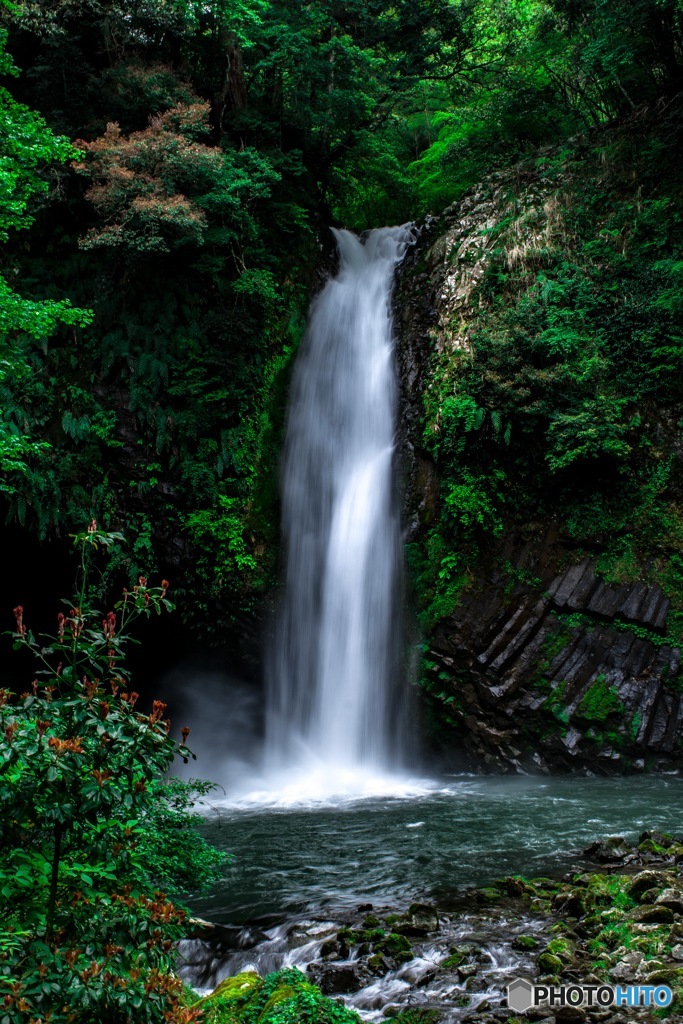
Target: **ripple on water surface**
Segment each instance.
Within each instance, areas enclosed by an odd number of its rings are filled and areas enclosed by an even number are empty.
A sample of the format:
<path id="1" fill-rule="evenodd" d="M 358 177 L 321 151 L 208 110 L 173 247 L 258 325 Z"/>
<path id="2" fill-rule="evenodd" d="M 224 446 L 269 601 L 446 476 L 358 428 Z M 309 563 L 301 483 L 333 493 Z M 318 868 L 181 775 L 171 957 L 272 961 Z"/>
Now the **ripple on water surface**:
<path id="1" fill-rule="evenodd" d="M 194 901 L 193 909 L 203 917 L 222 922 L 275 922 L 295 913 L 356 906 L 367 901 L 397 905 L 418 897 L 447 905 L 460 889 L 486 883 L 506 873 L 535 875 L 567 871 L 583 847 L 599 836 L 621 834 L 632 837 L 648 826 L 676 831 L 683 827 L 683 781 L 680 774 L 622 778 L 530 777 L 453 777 L 437 781 L 401 779 L 393 787 L 386 778 L 383 789 L 370 779 L 360 794 L 340 785 L 334 798 L 325 797 L 325 782 L 298 791 L 290 779 L 276 792 L 255 786 L 240 797 L 216 806 L 205 822 L 207 838 L 234 855 L 220 885 L 208 897 Z"/>

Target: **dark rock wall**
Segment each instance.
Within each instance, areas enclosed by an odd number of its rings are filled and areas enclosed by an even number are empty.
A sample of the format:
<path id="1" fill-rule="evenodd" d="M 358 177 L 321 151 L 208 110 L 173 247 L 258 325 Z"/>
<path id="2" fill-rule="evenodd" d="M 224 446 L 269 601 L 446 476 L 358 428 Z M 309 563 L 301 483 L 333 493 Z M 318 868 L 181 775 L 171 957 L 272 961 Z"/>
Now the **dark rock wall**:
<path id="1" fill-rule="evenodd" d="M 680 653 L 664 640 L 669 601 L 659 588 L 636 581 L 628 585 L 610 585 L 597 578 L 593 560 L 579 555 L 556 521 L 525 531 L 512 528 L 470 567 L 473 580 L 453 613 L 438 622 L 427 636 L 422 681 L 436 724 L 429 741 L 448 765 L 485 767 L 508 771 L 584 770 L 603 773 L 630 770 L 666 769 L 680 766 L 683 725 L 683 677 L 680 671 Z M 439 506 L 439 481 L 435 465 L 421 443 L 424 420 L 423 395 L 430 382 L 432 358 L 447 346 L 467 346 L 467 307 L 487 259 L 487 234 L 481 231 L 495 219 L 499 182 L 493 177 L 476 193 L 448 210 L 441 221 L 428 222 L 398 271 L 395 307 L 401 399 L 400 439 L 404 474 L 404 517 L 406 540 L 414 540 L 430 528 Z M 514 586 L 500 567 L 506 562 L 518 571 Z M 457 338 L 447 334 L 456 312 L 461 324 Z M 440 689 L 454 698 L 446 705 L 433 696 Z"/>

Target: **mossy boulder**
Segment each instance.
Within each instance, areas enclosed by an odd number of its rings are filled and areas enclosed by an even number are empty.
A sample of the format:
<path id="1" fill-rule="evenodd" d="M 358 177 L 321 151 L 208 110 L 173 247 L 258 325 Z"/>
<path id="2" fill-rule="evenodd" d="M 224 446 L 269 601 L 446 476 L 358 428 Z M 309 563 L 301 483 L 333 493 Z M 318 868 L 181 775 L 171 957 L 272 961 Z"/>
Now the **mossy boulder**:
<path id="1" fill-rule="evenodd" d="M 667 906 L 659 904 L 644 904 L 629 913 L 630 919 L 637 923 L 644 924 L 671 924 L 674 920 L 674 915 L 672 910 Z"/>
<path id="2" fill-rule="evenodd" d="M 527 935 L 521 935 L 514 938 L 512 942 L 512 947 L 518 951 L 535 950 L 538 946 L 538 940 L 531 936 Z"/>
<path id="3" fill-rule="evenodd" d="M 439 967 L 448 970 L 455 969 L 466 960 L 466 953 L 460 950 L 455 949 L 451 954 L 439 963 Z"/>
<path id="4" fill-rule="evenodd" d="M 563 963 L 568 964 L 573 961 L 575 954 L 575 945 L 565 937 L 558 937 L 550 941 L 547 947 L 547 952 L 559 958 Z"/>
<path id="5" fill-rule="evenodd" d="M 288 968 L 262 978 L 254 972 L 245 972 L 222 982 L 213 993 L 201 1000 L 198 1005 L 203 1009 L 205 1024 L 360 1024 L 360 1019 L 356 1014 L 328 998 L 299 971 L 294 968 Z"/>
<path id="6" fill-rule="evenodd" d="M 668 886 L 668 878 L 667 874 L 661 871 L 651 870 L 644 870 L 635 875 L 626 886 L 626 891 L 631 898 L 640 903 L 643 896 L 648 890 L 655 889 L 660 891 Z"/>
<path id="7" fill-rule="evenodd" d="M 380 953 L 374 953 L 367 959 L 367 965 L 374 975 L 383 976 L 392 969 L 392 962 L 386 958 Z"/>
<path id="8" fill-rule="evenodd" d="M 645 975 L 645 981 L 647 984 L 658 985 L 664 984 L 674 988 L 680 988 L 683 984 L 683 968 L 676 966 L 659 966 L 659 968 L 650 972 Z"/>
<path id="9" fill-rule="evenodd" d="M 638 850 L 641 855 L 647 854 L 658 859 L 667 856 L 667 852 L 668 848 L 663 848 L 652 839 L 648 839 L 638 844 Z"/>
<path id="10" fill-rule="evenodd" d="M 399 963 L 407 962 L 413 959 L 413 953 L 411 943 L 404 935 L 393 932 L 385 936 L 379 941 L 375 943 L 374 952 L 383 954 L 395 960 Z"/>
<path id="11" fill-rule="evenodd" d="M 200 1000 L 199 1004 L 204 1011 L 207 1024 L 236 1024 L 241 1020 L 241 1016 L 253 1002 L 263 987 L 264 981 L 256 972 L 248 971 L 222 981 L 210 995 Z"/>
<path id="12" fill-rule="evenodd" d="M 496 887 L 483 887 L 474 891 L 475 899 L 480 903 L 491 903 L 499 901 L 501 898 L 501 893 Z"/>
<path id="13" fill-rule="evenodd" d="M 528 880 L 520 876 L 505 876 L 507 877 L 497 880 L 494 884 L 496 890 L 512 897 L 529 897 L 538 895 L 537 890 L 534 884 Z"/>
<path id="14" fill-rule="evenodd" d="M 671 845 L 680 840 L 675 839 L 672 834 L 655 830 L 649 830 L 642 832 L 639 838 L 639 844 L 650 840 L 661 849 L 668 849 Z"/>
<path id="15" fill-rule="evenodd" d="M 563 961 L 557 956 L 546 951 L 540 955 L 537 962 L 541 974 L 548 975 L 558 975 L 564 967 Z"/>

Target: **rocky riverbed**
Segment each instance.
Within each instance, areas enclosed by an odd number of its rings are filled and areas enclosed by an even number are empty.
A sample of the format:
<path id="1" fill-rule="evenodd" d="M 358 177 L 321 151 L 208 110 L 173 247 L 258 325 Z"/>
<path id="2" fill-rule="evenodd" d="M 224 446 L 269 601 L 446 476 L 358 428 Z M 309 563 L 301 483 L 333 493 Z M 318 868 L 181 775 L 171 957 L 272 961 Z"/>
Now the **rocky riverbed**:
<path id="1" fill-rule="evenodd" d="M 181 975 L 202 993 L 208 1021 L 218 1024 L 272 1020 L 273 998 L 283 1011 L 277 1022 L 309 1020 L 305 1006 L 316 1004 L 313 1019 L 321 1024 L 392 1018 L 399 1024 L 515 1024 L 523 1019 L 552 1024 L 586 1021 L 591 1024 L 620 1024 L 629 1020 L 683 1022 L 683 838 L 648 830 L 636 844 L 615 836 L 593 844 L 577 860 L 577 866 L 561 879 L 507 876 L 486 887 L 463 892 L 443 906 L 415 902 L 403 910 L 367 904 L 339 916 L 302 918 L 264 930 L 199 924 L 195 938 L 183 942 Z M 519 1017 L 506 1006 L 506 985 L 517 976 L 555 983 L 669 984 L 675 992 L 675 1003 L 666 1010 L 593 1008 L 537 1009 Z"/>

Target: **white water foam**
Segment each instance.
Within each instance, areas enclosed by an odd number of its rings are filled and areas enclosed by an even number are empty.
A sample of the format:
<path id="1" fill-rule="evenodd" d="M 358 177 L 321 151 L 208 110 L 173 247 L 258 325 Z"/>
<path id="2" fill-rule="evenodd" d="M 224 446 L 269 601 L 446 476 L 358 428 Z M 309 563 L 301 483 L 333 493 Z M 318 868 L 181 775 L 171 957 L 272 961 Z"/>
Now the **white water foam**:
<path id="1" fill-rule="evenodd" d="M 258 778 L 244 779 L 241 786 L 233 786 L 225 800 L 213 800 L 212 804 L 237 809 L 314 809 L 324 807 L 334 807 L 367 800 L 413 800 L 447 791 L 442 784 L 427 778 L 420 778 L 401 773 L 369 774 L 363 770 L 341 769 L 321 764 L 317 770 L 311 770 L 310 764 L 303 770 L 299 767 L 284 770 L 276 776 L 268 775 Z"/>

